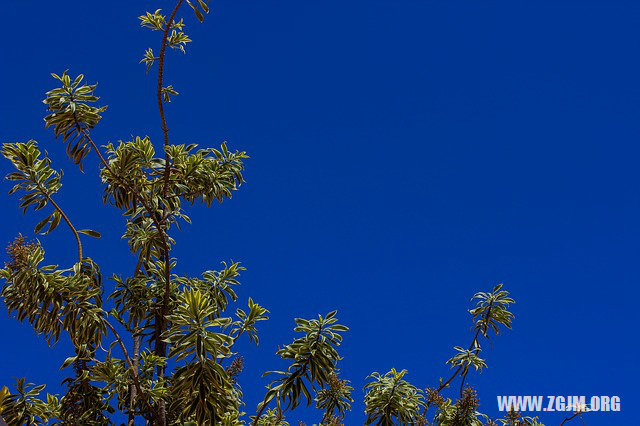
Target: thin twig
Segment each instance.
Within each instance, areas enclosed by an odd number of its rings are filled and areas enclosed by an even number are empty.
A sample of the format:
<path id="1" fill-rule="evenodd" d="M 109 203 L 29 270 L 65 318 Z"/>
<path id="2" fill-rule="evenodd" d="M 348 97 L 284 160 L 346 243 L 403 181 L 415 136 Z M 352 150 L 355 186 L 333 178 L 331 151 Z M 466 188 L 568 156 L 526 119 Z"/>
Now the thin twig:
<path id="1" fill-rule="evenodd" d="M 164 72 L 164 62 L 167 44 L 168 35 L 178 10 L 182 4 L 184 0 L 178 0 L 176 5 L 167 22 L 163 33 L 163 37 L 160 52 L 158 59 L 158 71 L 157 94 L 157 99 L 161 120 L 161 124 L 164 136 L 164 144 L 165 146 L 169 144 L 168 131 L 162 97 L 162 88 Z M 165 179 L 167 179 L 166 172 L 165 173 Z"/>
<path id="2" fill-rule="evenodd" d="M 461 378 L 461 382 L 459 392 L 461 398 L 463 395 L 464 390 L 464 386 L 467 374 L 465 374 L 467 373 L 463 374 Z"/>
<path id="3" fill-rule="evenodd" d="M 461 364 L 455 371 L 450 378 L 439 386 L 435 391 L 436 395 L 451 383 L 459 374 L 463 367 Z M 479 352 L 480 348 L 477 344 L 479 337 L 481 329 L 478 328 L 469 346 L 468 350 L 475 349 L 476 354 Z M 492 305 L 491 302 L 488 306 L 487 312 L 484 317 L 484 321 L 487 321 L 490 315 Z M 460 387 L 460 395 L 462 395 L 464 382 L 467 374 L 468 373 L 464 373 L 461 386 Z M 426 416 L 427 411 L 430 407 L 430 403 L 427 403 L 423 411 L 423 416 Z"/>
<path id="4" fill-rule="evenodd" d="M 565 423 L 570 421 L 579 416 L 583 421 L 582 417 L 582 413 L 583 412 L 579 411 L 570 416 L 571 417 L 566 417 L 560 424 L 560 426 L 564 425 Z M 584 421 L 583 422 L 584 424 Z"/>

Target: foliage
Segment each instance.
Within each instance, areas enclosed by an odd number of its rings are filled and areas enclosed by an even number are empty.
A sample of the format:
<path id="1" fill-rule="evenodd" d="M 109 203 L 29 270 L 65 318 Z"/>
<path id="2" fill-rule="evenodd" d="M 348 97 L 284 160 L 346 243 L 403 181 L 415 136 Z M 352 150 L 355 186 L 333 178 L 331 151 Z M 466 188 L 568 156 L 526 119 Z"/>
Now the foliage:
<path id="1" fill-rule="evenodd" d="M 296 326 L 294 331 L 304 333 L 302 337 L 296 339 L 290 344 L 281 349 L 276 353 L 282 358 L 291 362 L 287 371 L 271 371 L 264 374 L 276 374 L 282 376 L 270 385 L 261 407 L 265 407 L 275 397 L 279 410 L 286 401 L 285 410 L 297 408 L 303 396 L 309 405 L 314 401 L 309 389 L 316 391 L 317 388 L 323 388 L 329 384 L 336 367 L 337 362 L 341 359 L 336 349 L 342 341 L 342 336 L 338 333 L 348 331 L 347 327 L 337 324 L 336 311 L 332 311 L 324 317 L 319 315 L 318 319 L 308 320 L 295 318 Z"/>
<path id="2" fill-rule="evenodd" d="M 91 105 L 99 99 L 94 93 L 97 85 L 80 84 L 84 81 L 84 77 L 81 73 L 72 81 L 66 70 L 62 75 L 50 74 L 61 83 L 61 87 L 55 88 L 46 93 L 46 97 L 43 102 L 47 105 L 48 114 L 45 118 L 46 127 L 52 126 L 56 137 L 62 136 L 63 140 L 68 143 L 67 148 L 67 153 L 74 163 L 81 165 L 82 160 L 87 156 L 91 148 L 91 142 L 87 132 L 96 126 L 101 119 L 100 114 L 105 111 L 107 107 L 95 107 Z"/>
<path id="3" fill-rule="evenodd" d="M 41 401 L 38 397 L 45 385 L 36 386 L 30 383 L 25 384 L 25 378 L 17 379 L 15 394 L 11 394 L 6 386 L 0 390 L 0 414 L 8 424 L 46 424 L 50 418 L 57 416 L 60 411 L 60 404 L 57 397 L 47 394 L 47 402 Z"/>
<path id="4" fill-rule="evenodd" d="M 276 352 L 287 367 L 264 374 L 274 376 L 254 416 L 246 416 L 240 377 L 245 363 L 235 344 L 243 334 L 252 343 L 259 344 L 259 323 L 268 319 L 269 311 L 248 297 L 247 306 L 241 306 L 236 291 L 243 268 L 239 262 L 223 262 L 220 270 L 207 270 L 199 276 L 178 275 L 174 270 L 178 260 L 172 257 L 175 231 L 191 221 L 184 206 L 198 204 L 208 207 L 228 200 L 242 184 L 246 152 L 230 150 L 225 141 L 217 149 L 171 144 L 164 104 L 179 94 L 173 85 L 163 82 L 166 53 L 173 50 L 185 53 L 191 39 L 185 32 L 185 18 L 177 19 L 186 2 L 200 23 L 210 11 L 206 0 L 177 0 L 168 16 L 159 9 L 139 16 L 141 27 L 162 33 L 158 54 L 148 47 L 141 60 L 148 72 L 157 67 L 157 102 L 163 138 L 162 144 L 154 144 L 148 136 L 134 136 L 129 140 L 98 146 L 91 135 L 107 106 L 98 106 L 97 84 L 87 84 L 83 75 L 53 74 L 57 86 L 45 94 L 45 124 L 64 144 L 72 162 L 82 167 L 84 161 L 98 161 L 103 188 L 102 201 L 120 210 L 124 221 L 122 234 L 136 263 L 133 271 L 118 271 L 105 281 L 98 264 L 83 252 L 82 237 L 101 238 L 97 230 L 77 229 L 55 198 L 62 187 L 62 173 L 53 168 L 47 153 L 40 150 L 37 141 L 3 143 L 0 153 L 16 169 L 6 177 L 14 184 L 9 193 L 20 193 L 19 207 L 23 212 L 51 208 L 35 227 L 34 234 L 47 235 L 64 222 L 74 238 L 78 254 L 77 262 L 67 267 L 45 264 L 45 248 L 41 241 L 18 236 L 7 248 L 8 260 L 0 271 L 3 282 L 1 296 L 11 316 L 28 324 L 52 346 L 65 335 L 75 350 L 60 366 L 67 371 L 63 395 L 41 394 L 46 386 L 26 383 L 22 377 L 11 392 L 7 386 L 0 389 L 0 414 L 10 425 L 35 424 L 101 425 L 114 423 L 114 412 L 128 416 L 128 424 L 179 425 L 289 425 L 284 416 L 304 402 L 319 409 L 319 425 L 341 425 L 354 400 L 351 383 L 339 377 L 340 346 L 347 327 L 338 323 L 337 310 L 313 319 L 295 318 L 296 339 Z M 406 381 L 407 370 L 371 374 L 364 390 L 366 424 L 388 425 L 397 424 L 469 425 L 498 424 L 477 412 L 479 402 L 473 387 L 465 386 L 469 372 L 488 367 L 480 356 L 481 340 L 510 327 L 514 315 L 508 309 L 514 301 L 500 284 L 491 291 L 474 294 L 475 306 L 470 310 L 475 332 L 469 347 L 455 346 L 455 355 L 446 362 L 455 370 L 448 380 L 441 379 L 438 387 L 421 389 Z M 538 424 L 536 419 L 521 418 L 512 412 L 501 424 Z M 457 399 L 442 397 L 455 378 L 461 380 Z M 114 307 L 107 310 L 105 300 Z"/>
<path id="5" fill-rule="evenodd" d="M 377 372 L 372 373 L 369 378 L 374 379 L 364 387 L 367 391 L 365 399 L 367 419 L 365 424 L 390 425 L 399 424 L 414 424 L 420 422 L 420 411 L 424 404 L 422 391 L 402 378 L 407 374 L 407 370 L 397 371 L 393 369 L 383 375 Z"/>
<path id="6" fill-rule="evenodd" d="M 353 389 L 347 380 L 341 380 L 338 376 L 336 371 L 330 375 L 328 386 L 319 390 L 315 399 L 317 408 L 324 411 L 323 422 L 332 420 L 337 421 L 344 419 L 346 412 L 351 410 L 351 403 L 353 403 L 352 393 Z"/>

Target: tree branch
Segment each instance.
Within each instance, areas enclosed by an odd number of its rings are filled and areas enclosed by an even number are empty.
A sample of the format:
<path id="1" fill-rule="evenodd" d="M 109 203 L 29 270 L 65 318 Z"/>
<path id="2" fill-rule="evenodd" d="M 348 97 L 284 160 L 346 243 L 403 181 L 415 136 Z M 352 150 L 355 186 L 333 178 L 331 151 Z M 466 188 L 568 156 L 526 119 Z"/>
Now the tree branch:
<path id="1" fill-rule="evenodd" d="M 133 194 L 137 195 L 141 204 L 151 219 L 161 239 L 163 246 L 165 261 L 168 257 L 168 248 L 167 235 L 157 217 L 153 214 L 153 210 L 149 206 L 141 193 L 139 193 L 123 179 L 114 173 L 110 166 L 98 148 L 97 144 L 93 140 L 87 130 L 83 128 L 77 123 L 82 133 L 87 139 L 98 156 L 105 169 L 129 191 Z M 154 416 L 158 419 L 161 426 L 166 425 L 166 414 L 163 409 L 164 407 L 164 401 L 160 401 L 161 414 L 159 413 L 145 400 L 147 404 L 152 410 Z M 162 378 L 164 371 L 164 367 L 158 367 L 158 376 Z M 165 275 L 166 282 L 165 289 L 170 287 L 169 284 L 170 276 Z M 162 345 L 159 334 L 156 335 L 156 344 L 160 343 Z M 122 341 L 118 335 L 118 340 L 124 351 L 126 350 Z M 131 361 L 126 352 L 125 352 L 129 365 L 132 365 Z M 142 393 L 138 383 L 135 383 L 139 393 Z M 110 323 L 108 324 L 112 331 L 114 330 Z M 164 357 L 164 348 L 160 355 Z M 113 334 L 117 336 L 118 333 Z"/>
<path id="2" fill-rule="evenodd" d="M 162 88 L 164 73 L 164 63 L 166 51 L 168 35 L 178 10 L 182 4 L 184 0 L 178 0 L 178 1 L 171 14 L 167 22 L 163 33 L 163 37 L 158 62 L 157 101 L 161 119 L 161 124 L 164 137 L 164 144 L 165 146 L 169 144 L 168 131 L 162 97 Z M 168 160 L 165 166 L 165 181 L 167 177 Z M 165 152 L 166 158 L 167 159 L 167 154 Z"/>
<path id="3" fill-rule="evenodd" d="M 131 372 L 131 376 L 133 380 L 137 390 L 140 395 L 144 394 L 141 387 L 137 373 L 134 370 L 134 365 L 130 357 L 122 339 L 116 330 L 111 323 L 107 319 L 102 319 L 105 324 L 111 331 L 122 350 L 126 360 Z M 158 413 L 155 409 L 149 402 L 145 397 L 144 402 L 152 412 L 158 419 Z"/>
<path id="4" fill-rule="evenodd" d="M 83 251 L 82 244 L 80 239 L 79 234 L 76 229 L 73 225 L 68 217 L 57 203 L 45 192 L 43 192 L 48 200 L 64 220 L 67 224 L 70 229 L 73 233 L 76 240 L 78 253 L 79 263 L 82 263 L 83 257 Z"/>
<path id="5" fill-rule="evenodd" d="M 158 62 L 157 101 L 160 115 L 164 141 L 165 161 L 163 198 L 167 200 L 170 178 L 170 160 L 168 152 L 169 139 L 162 97 L 162 88 L 164 72 L 164 65 L 168 35 L 178 11 L 184 0 L 178 0 L 170 16 L 165 25 Z M 156 350 L 156 355 L 165 356 L 166 352 L 166 344 L 161 340 L 161 336 L 166 328 L 166 315 L 168 310 L 170 295 L 170 268 L 169 247 L 165 238 L 163 240 L 165 283 L 164 295 L 160 314 L 159 323 L 156 323 L 156 334 L 155 338 Z M 161 400 L 159 405 L 161 417 L 159 418 L 161 426 L 166 424 L 165 402 Z M 163 207 L 162 224 L 166 221 L 167 216 L 166 201 Z M 164 367 L 159 365 L 157 373 L 159 378 L 164 376 Z"/>
<path id="6" fill-rule="evenodd" d="M 463 367 L 461 364 L 455 371 L 450 378 L 439 386 L 435 391 L 436 395 L 451 383 L 459 374 Z M 468 350 L 475 349 L 476 355 L 480 349 L 477 343 L 480 333 L 481 329 L 478 328 L 469 346 Z M 483 320 L 486 322 L 490 315 L 492 304 L 490 303 L 487 310 Z M 467 373 L 464 373 L 461 386 L 460 387 L 460 395 L 462 395 L 464 382 L 466 377 Z M 423 416 L 426 416 L 427 411 L 430 407 L 430 403 L 427 403 L 423 411 Z"/>
<path id="7" fill-rule="evenodd" d="M 583 424 L 584 422 L 582 416 L 582 412 L 580 411 L 578 411 L 571 416 L 564 419 L 563 420 L 560 424 L 560 426 L 564 425 L 565 423 L 570 421 L 579 416 L 581 420 L 583 420 Z"/>

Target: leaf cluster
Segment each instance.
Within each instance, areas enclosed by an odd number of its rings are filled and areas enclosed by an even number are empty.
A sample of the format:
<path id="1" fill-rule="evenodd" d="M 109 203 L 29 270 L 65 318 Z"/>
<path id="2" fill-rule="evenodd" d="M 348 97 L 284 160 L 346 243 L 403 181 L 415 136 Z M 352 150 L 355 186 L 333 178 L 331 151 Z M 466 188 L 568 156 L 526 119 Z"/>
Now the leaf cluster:
<path id="1" fill-rule="evenodd" d="M 85 77 L 81 74 L 72 80 L 65 70 L 62 75 L 50 74 L 60 82 L 61 86 L 48 91 L 43 102 L 47 107 L 48 114 L 44 119 L 47 128 L 52 127 L 56 137 L 62 137 L 63 141 L 67 143 L 67 155 L 82 168 L 82 161 L 90 151 L 92 147 L 87 132 L 95 127 L 102 118 L 100 114 L 106 110 L 107 106 L 97 107 L 91 105 L 100 99 L 93 94 L 98 85 L 92 85 L 82 84 Z"/>

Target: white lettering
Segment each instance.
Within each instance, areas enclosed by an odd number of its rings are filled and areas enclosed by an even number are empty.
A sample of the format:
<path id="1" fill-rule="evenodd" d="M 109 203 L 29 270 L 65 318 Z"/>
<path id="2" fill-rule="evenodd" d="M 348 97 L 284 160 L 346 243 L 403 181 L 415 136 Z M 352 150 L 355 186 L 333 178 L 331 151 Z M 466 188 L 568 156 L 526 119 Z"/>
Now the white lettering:
<path id="1" fill-rule="evenodd" d="M 618 396 L 612 396 L 611 399 L 611 411 L 620 411 L 620 397 Z"/>
<path id="2" fill-rule="evenodd" d="M 555 401 L 555 396 L 548 396 L 549 400 L 549 401 L 546 412 L 547 411 L 555 411 L 553 407 L 554 399 Z"/>
<path id="3" fill-rule="evenodd" d="M 591 399 L 590 403 L 590 407 L 592 411 L 599 411 L 600 409 L 600 398 L 597 396 L 592 396 Z"/>

